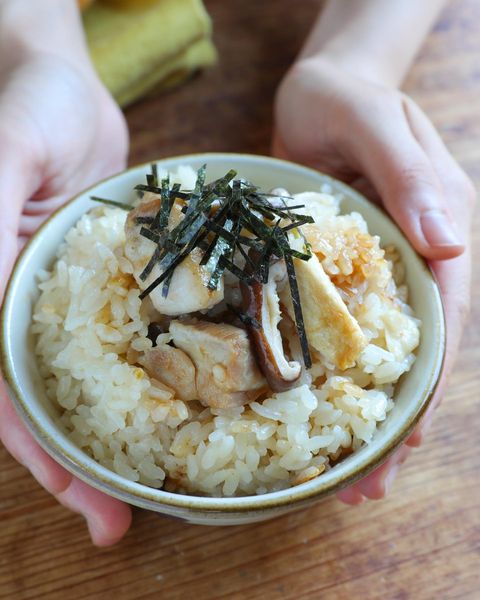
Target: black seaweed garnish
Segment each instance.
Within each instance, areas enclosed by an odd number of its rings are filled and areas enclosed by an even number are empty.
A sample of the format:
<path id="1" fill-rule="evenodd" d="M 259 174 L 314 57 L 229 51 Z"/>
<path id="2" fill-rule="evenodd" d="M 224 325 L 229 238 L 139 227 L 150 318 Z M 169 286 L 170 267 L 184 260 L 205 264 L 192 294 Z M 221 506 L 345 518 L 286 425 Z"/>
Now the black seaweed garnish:
<path id="1" fill-rule="evenodd" d="M 235 314 L 244 325 L 248 327 L 253 327 L 256 329 L 261 329 L 261 325 L 255 318 L 240 311 L 237 308 L 230 304 L 226 304 L 227 308 L 234 314 Z"/>
<path id="2" fill-rule="evenodd" d="M 304 205 L 287 206 L 286 197 L 265 193 L 246 179 L 237 178 L 237 171 L 231 170 L 218 180 L 206 184 L 206 165 L 202 165 L 197 172 L 196 182 L 193 190 L 182 190 L 179 184 L 172 185 L 168 176 L 159 181 L 157 167 L 154 163 L 146 177 L 148 183 L 138 185 L 134 188 L 141 193 L 150 192 L 160 197 L 160 207 L 154 217 L 137 217 L 136 222 L 141 225 L 140 234 L 150 240 L 156 245 L 151 258 L 140 277 L 144 282 L 156 265 L 161 273 L 140 295 L 141 300 L 162 284 L 162 296 L 167 297 L 175 268 L 196 249 L 201 250 L 202 255 L 200 264 L 208 276 L 206 285 L 211 290 L 216 290 L 221 282 L 224 272 L 228 271 L 247 284 L 256 281 L 267 284 L 271 262 L 285 260 L 296 325 L 302 349 L 305 365 L 308 369 L 311 364 L 294 264 L 294 259 L 307 260 L 311 257 L 311 250 L 302 233 L 301 226 L 314 221 L 312 217 L 292 211 L 303 209 Z M 180 202 L 180 208 L 184 217 L 171 231 L 168 226 L 170 215 L 176 199 Z M 301 250 L 292 248 L 289 241 L 289 234 L 302 239 Z M 128 210 L 134 207 L 113 201 L 93 198 L 98 201 Z M 244 323 L 255 326 L 251 318 L 230 307 Z"/>
<path id="3" fill-rule="evenodd" d="M 284 250 L 284 258 L 286 266 L 292 302 L 298 334 L 302 350 L 304 362 L 307 369 L 311 367 L 312 363 L 308 345 L 303 316 L 300 297 L 293 259 L 289 251 L 288 239 L 282 231 L 278 231 L 277 236 L 279 244 Z"/>
<path id="4" fill-rule="evenodd" d="M 90 199 L 93 201 L 123 209 L 123 210 L 130 211 L 134 208 L 132 205 L 128 205 L 128 204 L 109 199 L 107 199 L 95 196 L 91 196 Z"/>
<path id="5" fill-rule="evenodd" d="M 170 181 L 168 175 L 167 178 L 163 179 L 161 183 L 161 190 L 160 194 L 161 198 L 161 204 L 160 209 L 154 218 L 151 225 L 151 229 L 154 231 L 162 231 L 168 226 L 168 222 L 171 209 L 170 198 Z"/>
<path id="6" fill-rule="evenodd" d="M 151 167 L 151 173 L 146 174 L 146 178 L 148 186 L 157 187 L 158 187 L 158 171 L 157 164 L 152 162 Z"/>

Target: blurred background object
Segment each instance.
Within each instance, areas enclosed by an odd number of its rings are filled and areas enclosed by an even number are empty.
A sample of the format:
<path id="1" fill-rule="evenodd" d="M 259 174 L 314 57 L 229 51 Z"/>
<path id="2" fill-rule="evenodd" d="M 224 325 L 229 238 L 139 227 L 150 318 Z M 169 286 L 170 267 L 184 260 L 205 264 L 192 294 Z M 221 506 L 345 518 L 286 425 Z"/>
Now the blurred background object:
<path id="1" fill-rule="evenodd" d="M 211 37 L 211 22 L 201 0 L 97 0 L 80 0 L 88 45 L 93 62 L 101 78 L 119 104 L 124 107 L 151 92 L 169 89 L 183 82 L 198 70 L 214 64 L 217 56 Z"/>

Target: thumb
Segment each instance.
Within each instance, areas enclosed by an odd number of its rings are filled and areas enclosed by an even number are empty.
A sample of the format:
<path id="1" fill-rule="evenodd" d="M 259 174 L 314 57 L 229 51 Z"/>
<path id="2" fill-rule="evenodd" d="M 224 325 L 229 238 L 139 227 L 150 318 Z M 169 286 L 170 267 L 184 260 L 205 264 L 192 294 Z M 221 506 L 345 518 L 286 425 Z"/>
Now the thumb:
<path id="1" fill-rule="evenodd" d="M 24 203 L 30 195 L 34 194 L 36 183 L 36 177 L 31 175 L 31 171 L 23 154 L 0 135 L 0 304 L 2 300 L 8 278 L 17 254 L 17 238 L 21 212 Z"/>
<path id="2" fill-rule="evenodd" d="M 410 128 L 405 114 L 401 108 L 397 107 L 397 113 L 390 108 L 383 114 L 379 114 L 374 128 L 364 122 L 359 124 L 360 130 L 354 149 L 358 161 L 380 195 L 386 208 L 419 253 L 429 259 L 441 260 L 453 258 L 462 254 L 465 249 L 464 241 L 460 237 L 456 227 L 454 217 L 447 203 L 442 185 L 429 157 L 416 139 Z"/>
<path id="3" fill-rule="evenodd" d="M 17 235 L 22 201 L 12 196 L 12 187 L 8 182 L 0 170 L 0 304 L 5 290 L 7 280 L 13 265 L 17 252 Z"/>

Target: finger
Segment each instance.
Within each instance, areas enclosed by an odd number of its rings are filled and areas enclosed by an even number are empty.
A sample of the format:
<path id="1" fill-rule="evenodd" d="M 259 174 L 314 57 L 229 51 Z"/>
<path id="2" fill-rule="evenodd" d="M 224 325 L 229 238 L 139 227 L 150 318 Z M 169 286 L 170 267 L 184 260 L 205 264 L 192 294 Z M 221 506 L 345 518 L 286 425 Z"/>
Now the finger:
<path id="1" fill-rule="evenodd" d="M 17 236 L 21 211 L 25 200 L 33 195 L 38 185 L 38 170 L 28 156 L 28 152 L 22 147 L 17 145 L 11 138 L 3 132 L 0 122 L 0 252 L 0 303 L 2 299 L 7 280 L 17 254 Z"/>
<path id="2" fill-rule="evenodd" d="M 86 519 L 91 537 L 94 544 L 101 547 L 115 544 L 124 536 L 130 527 L 132 518 L 131 508 L 126 504 L 91 487 L 74 477 L 67 489 L 56 496 L 59 502 L 64 506 L 75 512 L 82 514 Z"/>
<path id="3" fill-rule="evenodd" d="M 42 214 L 32 215 L 28 215 L 22 214 L 19 220 L 18 229 L 18 235 L 25 237 L 30 237 L 50 215 L 47 212 Z"/>
<path id="4" fill-rule="evenodd" d="M 420 108 L 410 98 L 405 98 L 404 103 L 405 113 L 411 129 L 417 140 L 428 156 L 442 185 L 450 216 L 460 234 L 461 239 L 468 241 L 470 236 L 471 220 L 476 198 L 476 191 L 472 183 L 459 165 L 453 158 L 434 126 Z"/>
<path id="5" fill-rule="evenodd" d="M 433 400 L 427 411 L 421 421 L 416 427 L 406 442 L 406 445 L 412 448 L 418 448 L 424 443 L 425 437 L 429 431 L 431 427 L 433 419 L 435 409 L 441 401 L 439 396 L 437 401 Z"/>
<path id="6" fill-rule="evenodd" d="M 2 300 L 8 278 L 14 263 L 17 252 L 17 244 L 16 244 L 18 224 L 18 216 L 12 211 L 8 214 L 0 215 L 0 229 L 1 233 L 0 238 L 0 302 Z M 1 210 L 5 207 L 1 204 Z"/>
<path id="7" fill-rule="evenodd" d="M 357 162 L 372 182 L 382 198 L 387 209 L 418 251 L 427 258 L 440 260 L 459 256 L 465 250 L 465 244 L 455 226 L 452 211 L 447 204 L 442 184 L 428 156 L 413 134 L 401 103 L 396 104 L 392 112 L 392 103 L 382 102 L 378 107 L 375 123 L 376 127 L 371 127 L 371 116 L 360 113 L 355 118 L 356 135 L 350 135 L 344 142 L 352 148 Z M 450 158 L 451 165 L 455 165 L 454 160 Z"/>
<path id="8" fill-rule="evenodd" d="M 50 215 L 64 204 L 68 200 L 69 196 L 64 194 L 46 199 L 33 198 L 28 200 L 24 205 L 22 213 L 20 217 L 18 230 L 20 235 L 23 236 L 30 237 Z"/>
<path id="9" fill-rule="evenodd" d="M 131 525 L 131 511 L 128 506 L 117 500 L 109 497 L 74 478 L 71 474 L 58 464 L 38 445 L 20 420 L 7 396 L 3 381 L 0 379 L 0 438 L 8 451 L 18 462 L 26 467 L 40 484 L 49 492 L 55 495 L 63 505 L 85 516 L 93 543 L 99 546 L 109 546 L 121 539 Z"/>
<path id="10" fill-rule="evenodd" d="M 3 382 L 0 379 L 0 409 L 2 416 L 0 420 L 0 438 L 11 455 L 20 463 L 28 468 L 37 481 L 49 492 L 55 495 L 61 504 L 86 517 L 93 543 L 103 547 L 116 543 L 127 531 L 131 522 L 131 512 L 129 507 L 121 502 L 98 491 L 79 481 L 54 461 L 34 440 L 21 421 L 7 398 Z"/>
<path id="11" fill-rule="evenodd" d="M 24 204 L 23 211 L 23 215 L 37 215 L 50 214 L 54 211 L 58 209 L 69 197 L 65 195 L 57 196 L 44 199 L 34 198 L 30 199 Z"/>
<path id="12" fill-rule="evenodd" d="M 21 189 L 15 189 L 14 176 L 14 170 L 10 161 L 7 161 L 0 149 L 0 261 L 0 301 L 1 301 L 7 280 L 14 262 L 17 252 L 17 247 L 16 243 L 21 207 L 24 199 L 23 194 Z"/>
<path id="13" fill-rule="evenodd" d="M 346 504 L 353 506 L 361 504 L 365 501 L 365 497 L 353 486 L 344 489 L 340 491 L 336 494 L 337 499 Z"/>
<path id="14" fill-rule="evenodd" d="M 381 499 L 389 493 L 400 467 L 409 455 L 411 448 L 403 445 L 382 465 L 374 471 L 358 482 L 355 486 L 356 490 L 368 499 L 375 500 Z"/>
<path id="15" fill-rule="evenodd" d="M 432 262 L 432 267 L 437 277 L 441 291 L 445 312 L 447 328 L 447 345 L 444 371 L 436 393 L 424 417 L 407 442 L 408 446 L 417 447 L 421 445 L 432 423 L 434 412 L 441 401 L 446 385 L 446 381 L 453 367 L 458 349 L 465 320 L 469 310 L 471 269 L 471 258 L 470 247 L 462 256 L 447 262 Z M 476 192 L 471 182 L 456 162 L 452 162 L 452 158 L 432 124 L 419 108 L 407 98 L 405 106 L 407 117 L 414 135 L 428 154 L 443 186 L 447 200 L 456 209 L 456 221 L 460 228 L 462 237 L 469 243 L 471 233 L 472 217 L 476 196 Z"/>
<path id="16" fill-rule="evenodd" d="M 8 451 L 16 460 L 27 468 L 41 485 L 49 492 L 55 494 L 64 491 L 70 483 L 72 476 L 52 459 L 34 440 L 21 421 L 8 398 L 4 384 L 0 377 L 0 438 Z"/>
<path id="17" fill-rule="evenodd" d="M 381 499 L 388 494 L 397 475 L 399 469 L 410 453 L 411 449 L 404 445 L 397 450 L 385 463 L 361 480 L 336 494 L 337 498 L 343 502 L 350 505 L 356 505 L 361 503 L 366 499 L 376 500 Z"/>
<path id="18" fill-rule="evenodd" d="M 446 201 L 450 208 L 450 212 L 456 223 L 462 229 L 470 230 L 471 220 L 476 198 L 476 190 L 472 183 L 460 166 L 453 158 L 434 126 L 420 108 L 410 99 L 410 98 L 404 97 L 404 109 L 410 127 L 415 137 L 428 156 L 442 184 Z M 460 231 L 463 236 L 465 231 Z"/>
<path id="19" fill-rule="evenodd" d="M 421 445 L 431 424 L 434 412 L 440 402 L 444 392 L 448 377 L 454 365 L 461 339 L 464 324 L 469 311 L 470 300 L 471 254 L 468 249 L 462 256 L 450 261 L 432 263 L 432 267 L 435 273 L 440 287 L 445 313 L 447 333 L 447 340 L 446 353 L 442 377 L 434 397 L 422 421 L 408 440 L 408 445 L 414 447 Z"/>

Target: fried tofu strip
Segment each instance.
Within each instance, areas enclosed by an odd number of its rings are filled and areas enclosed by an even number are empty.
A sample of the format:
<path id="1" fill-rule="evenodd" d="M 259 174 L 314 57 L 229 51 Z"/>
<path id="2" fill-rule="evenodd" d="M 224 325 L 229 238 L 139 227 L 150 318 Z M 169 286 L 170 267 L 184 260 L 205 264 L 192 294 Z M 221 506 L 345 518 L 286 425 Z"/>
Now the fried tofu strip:
<path id="1" fill-rule="evenodd" d="M 367 344 L 366 338 L 357 322 L 349 312 L 334 285 L 325 272 L 318 258 L 314 255 L 307 261 L 294 259 L 295 266 L 305 328 L 309 344 L 316 350 L 330 363 L 341 369 L 352 367 L 361 352 Z M 290 317 L 294 320 L 294 311 L 289 289 L 282 293 L 281 299 Z"/>

